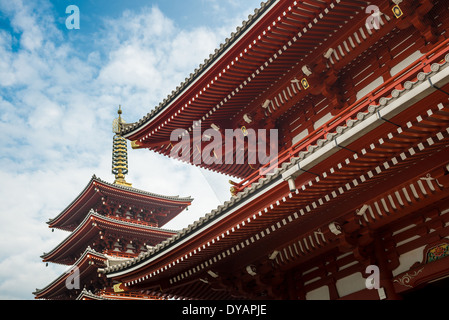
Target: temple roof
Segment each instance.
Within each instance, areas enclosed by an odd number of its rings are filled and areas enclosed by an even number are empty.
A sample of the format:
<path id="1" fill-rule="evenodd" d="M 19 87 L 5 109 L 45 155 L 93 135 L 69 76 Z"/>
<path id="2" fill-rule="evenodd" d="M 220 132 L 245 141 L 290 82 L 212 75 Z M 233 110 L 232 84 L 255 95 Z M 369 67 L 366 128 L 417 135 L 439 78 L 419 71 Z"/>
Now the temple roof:
<path id="1" fill-rule="evenodd" d="M 219 49 L 179 87 L 157 107 L 136 123 L 125 125 L 122 131 L 122 135 L 133 142 L 133 148 L 147 148 L 166 156 L 175 157 L 178 149 L 174 148 L 171 134 L 177 129 L 185 129 L 189 135 L 200 127 L 201 131 L 211 128 L 217 128 L 223 136 L 226 129 L 238 130 L 242 129 L 279 129 L 279 147 L 283 148 L 290 144 L 292 140 L 287 129 L 275 122 L 292 118 L 286 111 L 305 110 L 307 106 L 318 104 L 311 96 L 317 96 L 324 101 L 316 112 L 323 110 L 334 111 L 336 97 L 324 97 L 320 94 L 326 91 L 321 75 L 331 70 L 336 73 L 349 64 L 348 57 L 356 57 L 367 49 L 366 32 L 378 39 L 390 31 L 394 22 L 377 32 L 369 30 L 358 32 L 365 27 L 367 1 L 346 0 L 328 1 L 312 0 L 305 2 L 285 0 L 265 2 Z M 252 165 L 236 163 L 230 164 L 222 159 L 219 163 L 200 161 L 199 166 L 235 177 L 244 178 L 258 170 L 260 163 Z M 297 80 L 305 77 L 304 70 L 309 66 L 320 65 L 310 77 L 315 78 L 308 89 L 302 87 Z M 189 148 L 191 157 L 188 161 L 192 162 L 203 152 L 191 144 Z M 347 30 L 355 33 L 357 41 L 341 36 L 339 30 Z M 385 6 L 387 1 L 378 0 L 376 4 Z M 321 70 L 323 65 L 331 66 L 325 71 Z M 227 148 L 227 153 L 236 152 Z M 352 42 L 351 48 L 346 44 Z"/>
<path id="2" fill-rule="evenodd" d="M 82 286 L 87 283 L 87 279 L 97 278 L 97 271 L 98 267 L 107 265 L 107 257 L 104 255 L 88 247 L 77 261 L 73 265 L 70 270 L 72 270 L 76 267 L 80 271 L 79 275 L 80 285 Z M 70 272 L 65 272 L 45 287 L 46 288 L 38 289 L 33 293 L 36 297 L 36 299 L 67 299 L 69 295 L 69 290 L 66 286 L 66 281 L 70 275 Z M 95 263 L 91 263 L 91 261 L 95 261 Z"/>
<path id="3" fill-rule="evenodd" d="M 69 231 L 73 231 L 76 226 L 98 202 L 102 201 L 102 197 L 106 195 L 120 199 L 120 203 L 132 204 L 134 203 L 141 206 L 157 205 L 157 206 L 170 208 L 173 212 L 166 217 L 159 220 L 159 225 L 162 226 L 172 219 L 188 206 L 194 200 L 190 197 L 166 196 L 140 190 L 135 188 L 117 184 L 111 184 L 100 179 L 94 175 L 91 179 L 86 187 L 57 217 L 51 219 L 47 222 L 50 228 L 57 228 Z"/>
<path id="4" fill-rule="evenodd" d="M 343 149 L 377 128 L 384 124 L 405 110 L 414 106 L 422 109 L 426 106 L 419 107 L 415 96 L 419 95 L 421 99 L 435 92 L 434 85 L 440 88 L 449 83 L 449 55 L 446 41 L 436 48 L 436 54 L 428 53 L 432 58 L 423 66 L 419 64 L 413 69 L 407 68 L 403 70 L 407 77 L 398 77 L 383 85 L 384 90 L 377 92 L 373 99 L 360 104 L 359 108 L 355 108 L 333 126 L 326 139 L 316 139 L 304 149 L 298 149 L 290 159 L 280 164 L 281 166 L 271 175 L 261 177 L 241 192 L 175 235 L 162 242 L 148 252 L 123 264 L 107 267 L 102 271 L 110 277 L 120 277 L 133 272 L 139 268 L 163 258 L 182 244 L 189 241 L 199 234 L 204 234 L 209 228 L 213 228 L 224 219 L 263 194 L 265 194 L 286 180 L 292 171 L 301 171 L 309 180 L 302 181 L 304 189 L 315 181 L 319 182 L 320 178 L 306 171 L 321 163 L 325 159 Z M 413 118 L 422 119 L 419 115 L 408 115 Z M 299 186 L 295 193 L 299 194 Z M 444 109 L 441 104 L 438 109 Z M 427 114 L 432 115 L 430 109 Z M 406 126 L 412 126 L 410 122 Z M 379 139 L 381 145 L 383 140 Z"/>
<path id="5" fill-rule="evenodd" d="M 86 245 L 89 245 L 93 237 L 99 237 L 99 230 L 110 230 L 119 232 L 124 235 L 128 234 L 136 238 L 144 239 L 153 245 L 175 234 L 177 231 L 163 229 L 134 223 L 103 216 L 91 210 L 89 213 L 79 225 L 72 233 L 50 252 L 42 254 L 41 258 L 45 261 L 50 261 L 62 264 L 69 264 L 73 263 L 73 256 L 77 256 L 84 249 Z"/>
<path id="6" fill-rule="evenodd" d="M 327 1 L 312 0 L 306 1 L 266 1 L 248 21 L 197 70 L 161 104 L 136 123 L 126 125 L 122 131 L 123 136 L 132 141 L 135 148 L 146 148 L 166 156 L 176 157 L 178 149 L 170 135 L 177 129 L 185 129 L 188 135 L 199 129 L 203 131 L 217 124 L 221 129 L 251 129 L 263 128 L 268 129 L 279 128 L 280 148 L 287 148 L 293 145 L 293 140 L 306 130 L 307 134 L 300 139 L 304 142 L 312 136 L 325 136 L 327 129 L 326 124 L 345 116 L 337 112 L 355 107 L 357 102 L 371 98 L 367 96 L 360 98 L 366 87 L 391 72 L 367 61 L 367 57 L 392 55 L 387 65 L 395 68 L 407 59 L 409 55 L 420 50 L 427 51 L 437 43 L 428 41 L 422 30 L 418 30 L 395 18 L 391 10 L 391 1 L 382 0 L 370 1 L 347 0 Z M 204 168 L 243 179 L 258 172 L 259 163 L 253 166 L 234 162 L 230 164 L 222 159 L 220 163 L 202 161 L 194 163 L 201 155 L 200 146 L 190 143 L 189 161 Z M 365 10 L 370 4 L 377 6 L 382 12 L 379 29 L 370 29 L 366 23 L 367 17 Z M 307 90 L 297 82 L 304 77 L 309 81 L 310 86 Z M 260 121 L 245 123 L 244 118 L 256 114 Z M 310 66 L 321 66 L 312 71 L 304 71 Z M 321 126 L 322 122 L 329 113 L 331 119 Z M 348 93 L 343 99 L 336 91 Z M 440 8 L 435 7 L 429 15 L 434 15 Z M 376 52 L 377 48 L 389 49 L 384 52 Z M 429 42 L 424 50 L 424 38 Z M 298 117 L 298 112 L 304 112 L 304 117 Z M 264 109 L 265 102 L 269 102 L 269 107 Z M 420 11 L 428 6 L 421 4 Z M 352 84 L 341 88 L 346 83 Z"/>

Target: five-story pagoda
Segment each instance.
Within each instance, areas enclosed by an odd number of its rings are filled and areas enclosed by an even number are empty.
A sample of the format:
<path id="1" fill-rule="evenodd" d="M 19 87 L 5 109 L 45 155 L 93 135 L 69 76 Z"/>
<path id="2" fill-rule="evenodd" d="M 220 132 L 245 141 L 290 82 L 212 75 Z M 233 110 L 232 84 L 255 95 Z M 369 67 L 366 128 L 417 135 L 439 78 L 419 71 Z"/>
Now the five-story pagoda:
<path id="1" fill-rule="evenodd" d="M 113 149 L 112 172 L 115 176 L 114 183 L 105 182 L 94 175 L 85 188 L 73 202 L 56 217 L 48 222 L 50 228 L 70 231 L 70 235 L 51 251 L 40 256 L 45 261 L 70 266 L 69 270 L 45 287 L 34 292 L 36 299 L 64 300 L 69 299 L 150 299 L 155 297 L 147 295 L 130 294 L 123 291 L 120 283 L 115 283 L 98 273 L 98 268 L 110 267 L 137 257 L 178 232 L 160 228 L 191 204 L 192 198 L 181 198 L 177 196 L 164 196 L 136 189 L 124 179 L 128 172 L 127 149 L 127 142 L 119 133 L 124 122 L 121 116 L 121 108 L 118 109 L 118 118 L 113 121 L 114 140 Z"/>

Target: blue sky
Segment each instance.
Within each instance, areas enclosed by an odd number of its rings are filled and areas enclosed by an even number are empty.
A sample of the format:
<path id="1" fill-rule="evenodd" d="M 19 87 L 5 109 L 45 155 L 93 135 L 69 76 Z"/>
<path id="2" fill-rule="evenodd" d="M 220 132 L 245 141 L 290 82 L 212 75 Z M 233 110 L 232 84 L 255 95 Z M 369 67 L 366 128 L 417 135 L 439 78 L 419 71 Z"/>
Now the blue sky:
<path id="1" fill-rule="evenodd" d="M 46 286 L 64 271 L 66 267 L 43 264 L 38 256 L 51 250 L 69 234 L 62 231 L 51 232 L 45 222 L 57 215 L 80 193 L 94 174 L 107 181 L 114 181 L 111 173 L 112 121 L 116 116 L 118 105 L 122 105 L 124 119 L 129 122 L 136 121 L 149 112 L 174 89 L 260 5 L 260 0 L 167 0 L 163 1 L 135 0 L 131 1 L 117 0 L 0 0 L 0 169 L 0 200 L 3 209 L 0 214 L 0 299 L 33 299 L 32 291 Z M 157 155 L 145 150 L 129 150 L 129 180 L 136 188 L 168 195 L 192 196 L 196 199 L 190 210 L 165 227 L 174 229 L 181 229 L 213 209 L 229 197 L 228 179 Z M 68 16 L 65 9 L 70 5 L 77 5 L 80 11 L 80 30 L 68 30 L 65 23 Z"/>

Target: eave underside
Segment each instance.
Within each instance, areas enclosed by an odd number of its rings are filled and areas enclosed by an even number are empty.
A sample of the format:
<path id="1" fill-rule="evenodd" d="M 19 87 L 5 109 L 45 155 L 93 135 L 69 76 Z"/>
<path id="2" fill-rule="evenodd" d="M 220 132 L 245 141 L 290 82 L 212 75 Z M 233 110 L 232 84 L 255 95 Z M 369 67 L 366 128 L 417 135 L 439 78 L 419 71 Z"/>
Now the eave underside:
<path id="1" fill-rule="evenodd" d="M 261 37 L 259 44 L 254 46 L 230 66 L 229 72 L 223 72 L 221 78 L 210 83 L 206 75 L 202 78 L 206 89 L 197 93 L 193 100 L 188 92 L 177 104 L 180 110 L 162 114 L 151 120 L 152 124 L 127 137 L 132 140 L 137 140 L 139 148 L 146 148 L 167 156 L 171 155 L 173 144 L 170 140 L 170 134 L 176 129 L 185 128 L 191 136 L 194 121 L 202 120 L 201 126 L 204 131 L 213 123 L 218 124 L 223 128 L 239 129 L 243 124 L 250 128 L 253 124 L 245 124 L 241 119 L 244 114 L 260 113 L 261 106 L 268 98 L 273 104 L 262 116 L 268 120 L 261 127 L 281 129 L 282 148 L 290 146 L 293 137 L 308 128 L 310 133 L 314 123 L 328 112 L 335 114 L 337 109 L 353 109 L 356 105 L 355 100 L 356 92 L 372 82 L 380 76 L 392 77 L 389 72 L 391 68 L 418 50 L 427 51 L 434 45 L 425 39 L 426 33 L 412 27 L 404 27 L 405 20 L 398 23 L 391 13 L 389 20 L 384 19 L 379 30 L 360 30 L 365 27 L 366 14 L 364 10 L 367 3 L 358 1 L 343 1 L 329 7 L 328 3 L 314 1 L 314 9 L 309 8 L 311 16 L 304 19 L 300 17 L 304 9 L 285 9 L 285 15 Z M 333 97 L 310 92 L 317 90 L 323 92 L 331 89 L 322 87 L 320 82 L 327 80 L 310 77 L 311 90 L 305 90 L 298 84 L 291 83 L 292 78 L 303 77 L 301 67 L 305 64 L 313 66 L 319 64 L 320 56 L 330 48 L 334 48 L 334 52 L 328 62 L 337 75 L 338 83 L 357 83 L 352 87 L 340 88 L 347 96 L 340 106 L 335 106 Z M 229 165 L 224 163 L 208 165 L 201 161 L 199 165 L 212 170 L 240 178 L 244 178 L 252 174 L 258 165 Z M 448 19 L 447 14 L 440 14 L 438 18 L 446 23 L 438 26 L 433 26 L 442 39 L 446 36 L 445 30 Z M 378 5 L 383 12 L 391 12 L 389 2 L 383 1 L 369 3 Z M 433 18 L 436 12 L 444 7 L 444 3 L 438 1 L 430 14 Z M 192 142 L 190 152 L 192 159 L 198 158 L 198 151 Z M 296 124 L 288 122 L 291 119 L 301 119 Z M 226 86 L 220 87 L 220 81 L 226 82 Z M 333 33 L 337 30 L 345 30 L 345 33 L 339 32 Z M 229 120 L 229 114 L 237 118 Z M 309 110 L 310 105 L 314 105 L 313 110 Z"/>
<path id="2" fill-rule="evenodd" d="M 140 241 L 145 243 L 149 246 L 153 246 L 170 237 L 176 234 L 176 231 L 154 228 L 113 219 L 101 216 L 91 211 L 82 224 L 55 248 L 51 252 L 47 253 L 42 256 L 44 262 L 52 262 L 60 264 L 70 265 L 74 263 L 79 255 L 84 251 L 86 247 L 90 246 L 94 247 L 94 243 L 99 243 L 107 235 L 113 235 L 117 238 L 125 237 L 132 239 L 136 242 Z"/>
<path id="3" fill-rule="evenodd" d="M 162 227 L 164 225 L 183 211 L 186 207 L 190 205 L 193 199 L 189 197 L 185 198 L 159 195 L 143 191 L 133 188 L 107 183 L 94 176 L 78 197 L 63 211 L 56 217 L 48 222 L 50 228 L 56 228 L 68 231 L 73 231 L 84 219 L 91 209 L 99 211 L 109 209 L 108 202 L 118 203 L 124 208 L 128 207 L 138 212 L 143 211 L 149 214 L 153 210 L 164 208 L 169 214 L 157 217 L 158 225 Z"/>

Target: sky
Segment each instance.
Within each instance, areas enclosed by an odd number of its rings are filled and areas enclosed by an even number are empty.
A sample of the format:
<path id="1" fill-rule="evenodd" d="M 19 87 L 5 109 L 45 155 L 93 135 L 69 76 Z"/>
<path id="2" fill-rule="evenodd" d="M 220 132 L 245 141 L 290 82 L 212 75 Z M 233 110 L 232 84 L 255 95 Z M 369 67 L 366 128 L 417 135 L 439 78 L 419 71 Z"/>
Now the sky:
<path id="1" fill-rule="evenodd" d="M 94 174 L 103 180 L 113 183 L 114 177 L 111 172 L 112 122 L 117 115 L 118 105 L 122 106 L 124 121 L 135 122 L 148 113 L 165 98 L 227 38 L 261 4 L 259 0 L 0 0 L 0 202 L 2 206 L 0 213 L 0 300 L 34 300 L 33 291 L 43 288 L 64 272 L 68 267 L 42 263 L 40 256 L 45 252 L 49 252 L 68 236 L 67 232 L 49 229 L 46 221 L 55 217 L 80 194 Z M 229 178 L 169 159 L 146 150 L 132 150 L 128 144 L 129 173 L 126 179 L 138 189 L 166 195 L 190 196 L 194 198 L 192 206 L 163 228 L 179 230 L 208 213 L 229 198 Z M 79 28 L 69 28 L 74 22 L 71 10 L 66 11 L 71 4 L 79 8 Z"/>

